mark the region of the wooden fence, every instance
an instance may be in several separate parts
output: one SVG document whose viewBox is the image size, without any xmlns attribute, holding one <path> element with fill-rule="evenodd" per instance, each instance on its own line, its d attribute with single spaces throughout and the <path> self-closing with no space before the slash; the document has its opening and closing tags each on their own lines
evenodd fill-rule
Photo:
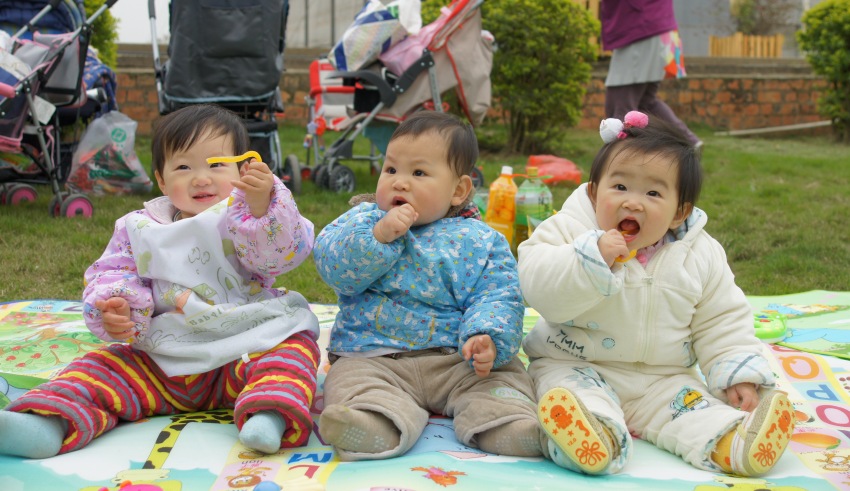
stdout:
<svg viewBox="0 0 850 491">
<path fill-rule="evenodd" d="M 781 34 L 770 36 L 747 35 L 737 32 L 731 36 L 725 37 L 721 37 L 709 36 L 709 56 L 714 57 L 737 57 L 760 58 L 780 58 L 782 55 L 782 49 L 784 38 Z"/>
</svg>

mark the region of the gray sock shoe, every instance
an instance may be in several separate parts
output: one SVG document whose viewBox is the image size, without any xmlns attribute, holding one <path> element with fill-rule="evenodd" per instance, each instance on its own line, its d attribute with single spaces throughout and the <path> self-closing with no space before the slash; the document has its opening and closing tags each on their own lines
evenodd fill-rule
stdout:
<svg viewBox="0 0 850 491">
<path fill-rule="evenodd" d="M 239 433 L 239 439 L 242 444 L 252 449 L 268 454 L 276 453 L 280 449 L 282 436 L 286 428 L 286 424 L 283 418 L 279 413 L 272 411 L 260 411 L 250 416 L 245 423 Z"/>
<path fill-rule="evenodd" d="M 9 411 L 0 411 L 0 453 L 5 454 L 37 459 L 52 457 L 58 454 L 63 442 L 67 427 L 67 422 L 60 417 L 47 417 L 29 413 L 21 413 Z"/>
</svg>

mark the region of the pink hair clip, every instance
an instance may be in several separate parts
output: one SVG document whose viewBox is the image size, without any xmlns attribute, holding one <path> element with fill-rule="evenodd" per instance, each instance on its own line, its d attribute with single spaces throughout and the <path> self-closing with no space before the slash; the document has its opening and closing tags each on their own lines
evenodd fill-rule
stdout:
<svg viewBox="0 0 850 491">
<path fill-rule="evenodd" d="M 625 116 L 623 122 L 615 118 L 608 118 L 601 121 L 600 128 L 600 135 L 604 143 L 610 143 L 617 139 L 625 139 L 628 135 L 624 130 L 634 127 L 641 128 L 645 128 L 648 123 L 648 116 L 642 112 L 636 111 L 630 111 Z"/>
</svg>

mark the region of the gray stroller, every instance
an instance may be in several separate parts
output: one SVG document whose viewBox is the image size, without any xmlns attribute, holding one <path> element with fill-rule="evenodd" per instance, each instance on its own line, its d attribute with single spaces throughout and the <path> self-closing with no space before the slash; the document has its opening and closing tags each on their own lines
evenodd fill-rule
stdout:
<svg viewBox="0 0 850 491">
<path fill-rule="evenodd" d="M 212 103 L 232 110 L 246 122 L 251 140 L 251 149 L 257 151 L 272 170 L 294 194 L 300 194 L 301 171 L 296 157 L 282 158 L 276 115 L 284 110 L 278 86 L 283 68 L 286 25 L 289 7 L 288 0 L 219 0 L 215 2 L 200 2 L 193 0 L 172 0 L 169 5 L 170 36 L 167 61 L 161 62 L 157 41 L 155 1 L 149 0 L 148 4 L 152 38 L 153 55 L 160 114 L 166 114 L 185 106 L 204 103 Z"/>
</svg>

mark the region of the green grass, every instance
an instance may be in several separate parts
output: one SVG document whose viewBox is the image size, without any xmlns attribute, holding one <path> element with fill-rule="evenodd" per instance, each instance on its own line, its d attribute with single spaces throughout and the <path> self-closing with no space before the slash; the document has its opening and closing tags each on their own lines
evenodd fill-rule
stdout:
<svg viewBox="0 0 850 491">
<path fill-rule="evenodd" d="M 850 207 L 850 148 L 834 145 L 829 139 L 812 137 L 788 139 L 736 139 L 712 136 L 706 129 L 700 136 L 706 141 L 704 160 L 706 179 L 699 205 L 709 216 L 707 230 L 725 247 L 739 286 L 749 295 L 771 295 L 819 289 L 844 291 L 850 289 L 850 229 L 847 218 Z M 102 252 L 110 238 L 115 220 L 158 194 L 156 190 L 149 195 L 91 197 L 96 211 L 93 219 L 53 219 L 47 209 L 52 193 L 44 186 L 37 201 L 17 206 L 0 206 L 0 301 L 46 298 L 76 300 L 81 298 L 83 272 Z M 302 192 L 296 199 L 302 214 L 315 223 L 317 233 L 346 209 L 349 196 L 318 189 L 312 182 L 303 182 Z M 523 171 L 527 156 L 495 154 L 505 136 L 498 127 L 486 127 L 479 131 L 483 151 L 481 161 L 488 184 L 496 177 L 502 165 L 512 165 L 516 173 Z M 335 295 L 320 279 L 311 258 L 294 271 L 279 278 L 276 284 L 301 292 L 313 303 L 334 303 Z M 559 143 L 557 153 L 576 162 L 586 172 L 601 141 L 594 130 L 570 130 Z M 306 153 L 301 144 L 305 132 L 301 126 L 282 126 L 281 135 L 284 153 L 294 153 L 303 161 Z M 367 162 L 351 162 L 357 176 L 357 193 L 373 192 L 378 177 L 371 175 Z M 570 183 L 553 187 L 555 206 L 561 205 L 575 186 Z M 136 146 L 141 161 L 150 164 L 149 140 L 139 139 Z M 357 152 L 367 152 L 366 143 L 360 142 Z"/>
</svg>

